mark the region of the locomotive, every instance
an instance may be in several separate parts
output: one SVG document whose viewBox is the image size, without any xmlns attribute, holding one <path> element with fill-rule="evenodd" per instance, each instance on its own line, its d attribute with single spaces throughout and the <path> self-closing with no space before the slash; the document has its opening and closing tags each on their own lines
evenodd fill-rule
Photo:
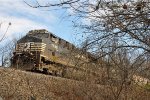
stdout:
<svg viewBox="0 0 150 100">
<path fill-rule="evenodd" d="M 90 59 L 87 59 L 89 55 L 88 53 L 81 53 L 79 49 L 77 48 L 71 43 L 63 39 L 44 29 L 40 29 L 38 30 L 33 30 L 29 31 L 26 35 L 19 40 L 18 40 L 16 45 L 15 47 L 15 51 L 13 52 L 13 56 L 11 59 L 12 67 L 14 68 L 21 69 L 25 70 L 38 71 L 49 74 L 63 76 L 68 69 L 70 70 L 74 70 L 76 63 L 85 62 L 86 62 Z"/>
</svg>

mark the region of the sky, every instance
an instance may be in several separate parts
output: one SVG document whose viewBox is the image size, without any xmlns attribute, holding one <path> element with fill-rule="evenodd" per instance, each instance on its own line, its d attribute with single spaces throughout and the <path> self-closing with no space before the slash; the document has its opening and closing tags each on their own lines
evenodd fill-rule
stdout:
<svg viewBox="0 0 150 100">
<path fill-rule="evenodd" d="M 9 23 L 11 23 L 11 25 L 8 30 L 7 33 L 6 37 L 11 40 L 12 39 L 20 37 L 25 35 L 28 31 L 36 29 L 45 29 L 66 40 L 70 42 L 74 39 L 73 35 L 74 33 L 74 29 L 72 26 L 72 22 L 70 21 L 71 19 L 67 17 L 67 15 L 68 11 L 60 10 L 62 9 L 56 10 L 49 8 L 32 8 L 27 5 L 23 0 L 0 0 L 0 21 L 1 25 L 0 30 L 0 38 L 4 34 L 7 28 Z M 46 2 L 42 2 L 42 0 L 39 0 L 39 3 L 44 4 L 45 4 L 49 1 L 57 1 L 55 0 L 43 0 Z M 24 0 L 30 4 L 35 4 L 34 0 Z"/>
</svg>

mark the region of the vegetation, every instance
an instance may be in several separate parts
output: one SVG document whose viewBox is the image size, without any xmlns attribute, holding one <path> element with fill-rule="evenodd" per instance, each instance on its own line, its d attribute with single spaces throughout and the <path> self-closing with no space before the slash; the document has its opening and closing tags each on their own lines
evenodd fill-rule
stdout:
<svg viewBox="0 0 150 100">
<path fill-rule="evenodd" d="M 84 41 L 82 47 L 84 52 L 89 52 L 94 55 L 95 55 L 95 59 L 91 60 L 86 66 L 93 66 L 96 70 L 101 69 L 98 73 L 102 74 L 99 80 L 100 83 L 105 81 L 110 87 L 115 85 L 118 87 L 115 90 L 111 89 L 113 95 L 115 100 L 118 100 L 123 94 L 125 100 L 128 100 L 130 90 L 128 87 L 132 84 L 134 84 L 133 75 L 140 75 L 143 77 L 149 78 L 149 60 L 150 49 L 149 38 L 150 34 L 149 33 L 150 29 L 149 22 L 150 19 L 149 14 L 149 7 L 150 9 L 149 1 L 143 0 L 126 0 L 128 1 L 122 0 L 93 0 L 95 1 L 87 0 L 65 0 L 58 2 L 50 2 L 42 6 L 38 0 L 36 4 L 29 4 L 28 2 L 24 2 L 31 7 L 36 8 L 45 7 L 49 7 L 50 9 L 57 8 L 62 8 L 65 10 L 71 10 L 72 13 L 70 15 L 73 19 L 74 27 L 78 28 L 80 31 Z M 94 63 L 96 67 L 92 65 Z"/>
<path fill-rule="evenodd" d="M 35 100 L 71 100 L 69 99 L 76 100 L 116 100 L 116 97 L 112 93 L 113 91 L 116 92 L 118 87 L 107 85 L 94 84 L 89 81 L 84 82 L 82 81 L 77 81 L 64 78 L 56 77 L 51 76 L 47 75 L 40 74 L 34 73 L 18 70 L 16 70 L 8 68 L 0 68 L 0 96 L 5 100 L 26 100 L 30 99 Z M 128 89 L 128 100 L 132 99 L 133 100 L 138 100 L 142 99 L 144 100 L 148 100 L 150 95 L 150 93 L 143 89 L 145 88 L 138 87 L 134 85 L 130 85 L 127 89 Z M 125 98 L 123 94 L 119 94 L 121 95 L 117 98 L 120 100 L 122 100 Z M 124 92 L 125 93 L 124 89 L 122 92 Z"/>
<path fill-rule="evenodd" d="M 1 74 L 1 79 L 3 83 L 0 83 L 0 94 L 5 98 L 14 98 L 16 95 L 22 99 L 26 94 L 26 98 L 31 96 L 37 99 L 67 99 L 96 100 L 148 100 L 150 97 L 149 87 L 150 88 L 149 84 L 147 84 L 143 87 L 139 86 L 134 80 L 133 76 L 138 75 L 149 80 L 150 64 L 150 15 L 149 8 L 150 10 L 150 5 L 148 0 L 95 0 L 60 0 L 57 2 L 48 1 L 50 2 L 42 6 L 38 0 L 36 4 L 30 4 L 25 1 L 26 4 L 33 8 L 48 7 L 51 9 L 56 8 L 58 9 L 71 10 L 72 13 L 68 15 L 73 18 L 73 23 L 74 27 L 80 30 L 83 39 L 82 46 L 82 52 L 89 52 L 95 58 L 83 64 L 77 62 L 77 66 L 92 70 L 99 75 L 95 82 L 99 84 L 96 84 L 92 80 L 94 77 L 89 78 L 82 82 L 59 78 L 36 74 L 26 73 L 28 72 L 12 71 L 8 70 L 8 72 L 6 70 L 2 69 Z M 9 81 L 5 79 L 12 79 L 15 77 L 13 75 L 16 75 L 14 80 Z M 10 83 L 15 82 L 17 83 L 13 83 L 14 88 Z M 9 71 L 15 73 L 8 74 Z M 7 88 L 11 88 L 9 92 Z M 7 84 L 4 82 L 9 82 Z M 21 85 L 23 83 L 26 85 Z M 28 91 L 26 92 L 22 90 Z M 18 94 L 23 93 L 25 94 Z"/>
</svg>

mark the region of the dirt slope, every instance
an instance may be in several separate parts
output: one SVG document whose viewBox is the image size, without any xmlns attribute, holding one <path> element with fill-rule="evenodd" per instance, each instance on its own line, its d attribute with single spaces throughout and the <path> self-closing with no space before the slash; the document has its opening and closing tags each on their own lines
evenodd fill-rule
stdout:
<svg viewBox="0 0 150 100">
<path fill-rule="evenodd" d="M 107 98 L 108 100 L 108 95 L 106 95 L 108 91 L 104 91 L 105 90 L 103 86 L 95 85 L 89 82 L 83 82 L 57 77 L 29 72 L 7 68 L 0 68 L 0 96 L 5 100 L 104 100 L 102 99 Z"/>
</svg>

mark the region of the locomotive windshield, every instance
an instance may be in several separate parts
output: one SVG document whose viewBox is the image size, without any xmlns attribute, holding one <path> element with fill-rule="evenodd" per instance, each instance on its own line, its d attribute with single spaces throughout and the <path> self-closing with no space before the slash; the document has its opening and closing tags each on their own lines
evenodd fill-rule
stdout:
<svg viewBox="0 0 150 100">
<path fill-rule="evenodd" d="M 44 30 L 35 30 L 29 31 L 29 33 L 27 34 L 31 35 L 41 38 L 48 38 L 49 36 L 49 32 L 43 29 Z"/>
<path fill-rule="evenodd" d="M 49 37 L 49 33 L 36 33 L 35 36 L 39 37 L 48 38 Z"/>
</svg>

